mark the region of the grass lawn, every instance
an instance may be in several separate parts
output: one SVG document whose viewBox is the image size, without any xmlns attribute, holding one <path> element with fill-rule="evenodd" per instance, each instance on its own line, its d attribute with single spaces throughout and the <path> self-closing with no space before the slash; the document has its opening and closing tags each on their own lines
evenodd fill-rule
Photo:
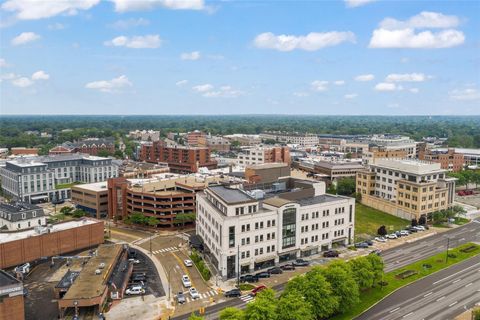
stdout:
<svg viewBox="0 0 480 320">
<path fill-rule="evenodd" d="M 388 231 L 394 231 L 403 229 L 406 226 L 410 224 L 409 220 L 402 219 L 367 206 L 358 203 L 356 204 L 355 221 L 355 242 L 360 241 L 365 239 L 367 235 L 373 236 L 377 235 L 377 230 L 381 225 L 385 225 Z"/>
<path fill-rule="evenodd" d="M 374 288 L 361 293 L 360 298 L 360 303 L 343 314 L 330 318 L 335 320 L 352 319 L 359 315 L 376 303 L 397 289 L 447 267 L 460 262 L 476 255 L 480 254 L 480 246 L 472 243 L 468 243 L 453 249 L 449 250 L 449 254 L 448 263 L 446 263 L 446 253 L 441 253 L 426 259 L 422 260 L 399 269 L 385 274 L 384 277 L 384 281 L 388 283 L 387 286 Z M 416 274 L 404 279 L 398 279 L 396 276 L 401 273 L 408 270 L 416 271 Z M 475 250 L 465 253 L 460 251 L 460 249 L 469 247 L 474 246 Z M 425 263 L 431 265 L 431 268 L 424 268 Z"/>
<path fill-rule="evenodd" d="M 62 184 L 57 184 L 55 187 L 55 189 L 59 189 L 70 188 L 75 185 L 82 184 L 82 183 L 77 181 L 77 182 L 68 183 Z"/>
</svg>

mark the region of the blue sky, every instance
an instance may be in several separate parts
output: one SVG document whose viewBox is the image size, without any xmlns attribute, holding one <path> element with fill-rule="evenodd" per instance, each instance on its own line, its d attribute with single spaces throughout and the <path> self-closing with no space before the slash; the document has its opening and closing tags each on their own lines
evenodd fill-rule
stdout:
<svg viewBox="0 0 480 320">
<path fill-rule="evenodd" d="M 372 114 L 480 114 L 480 1 L 374 1 L 370 0 L 328 1 L 250 1 L 98 0 L 53 1 L 7 0 L 0 3 L 1 24 L 0 33 L 0 114 L 250 114 L 254 113 L 343 115 Z"/>
</svg>

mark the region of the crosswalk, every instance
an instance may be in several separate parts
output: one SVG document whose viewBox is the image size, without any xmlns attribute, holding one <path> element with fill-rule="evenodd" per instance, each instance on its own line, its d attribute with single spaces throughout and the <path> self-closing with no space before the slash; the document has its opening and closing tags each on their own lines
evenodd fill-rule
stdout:
<svg viewBox="0 0 480 320">
<path fill-rule="evenodd" d="M 133 244 L 140 245 L 154 239 L 158 237 L 160 235 L 154 235 L 154 236 L 141 239 L 137 240 L 132 242 Z"/>
<path fill-rule="evenodd" d="M 190 239 L 190 235 L 186 233 L 180 233 L 182 234 L 177 234 L 177 238 L 178 237 L 184 240 L 188 240 Z"/>
<path fill-rule="evenodd" d="M 153 251 L 151 252 L 154 254 L 164 253 L 169 252 L 178 251 L 178 249 L 175 245 L 174 247 L 165 248 Z"/>
<path fill-rule="evenodd" d="M 247 294 L 245 295 L 239 297 L 239 298 L 246 303 L 248 303 L 254 300 L 254 296 L 250 295 L 251 294 Z"/>
<path fill-rule="evenodd" d="M 205 293 L 199 294 L 201 300 L 202 299 L 209 298 L 213 297 L 218 294 L 217 293 L 215 290 L 211 290 Z M 185 292 L 186 300 L 187 303 L 193 301 L 194 301 L 191 297 L 188 292 Z M 198 300 L 197 298 L 196 300 Z"/>
</svg>

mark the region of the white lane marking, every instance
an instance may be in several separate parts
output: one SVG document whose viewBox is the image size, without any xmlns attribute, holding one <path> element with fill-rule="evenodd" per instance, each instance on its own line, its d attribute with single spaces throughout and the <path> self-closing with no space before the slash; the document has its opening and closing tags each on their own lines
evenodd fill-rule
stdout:
<svg viewBox="0 0 480 320">
<path fill-rule="evenodd" d="M 451 282 L 454 283 L 455 283 L 461 280 L 461 278 L 457 279 Z"/>
<path fill-rule="evenodd" d="M 452 277 L 453 277 L 458 274 L 463 273 L 467 270 L 478 266 L 479 264 L 480 266 L 480 263 L 476 263 L 478 264 L 475 264 L 462 270 L 451 275 L 444 278 L 433 283 L 433 285 L 434 285 L 441 282 L 446 280 Z"/>
<path fill-rule="evenodd" d="M 405 318 L 413 314 L 413 312 L 411 312 L 407 314 L 402 317 L 403 318 Z"/>
<path fill-rule="evenodd" d="M 436 300 L 437 302 L 442 300 L 446 297 L 444 296 L 441 297 Z"/>
<path fill-rule="evenodd" d="M 458 301 L 456 301 L 452 303 L 447 307 L 451 307 L 458 303 Z"/>
<path fill-rule="evenodd" d="M 244 295 L 240 297 L 241 300 L 247 303 L 253 300 L 255 298 L 249 294 L 246 295 Z"/>
<path fill-rule="evenodd" d="M 434 293 L 432 292 L 430 292 L 426 294 L 422 297 L 426 297 Z"/>
<path fill-rule="evenodd" d="M 389 313 L 392 313 L 399 310 L 401 308 L 399 307 L 396 308 L 391 310 L 390 309 Z"/>
<path fill-rule="evenodd" d="M 467 283 L 469 284 L 465 285 L 465 287 L 468 287 L 474 283 Z"/>
</svg>

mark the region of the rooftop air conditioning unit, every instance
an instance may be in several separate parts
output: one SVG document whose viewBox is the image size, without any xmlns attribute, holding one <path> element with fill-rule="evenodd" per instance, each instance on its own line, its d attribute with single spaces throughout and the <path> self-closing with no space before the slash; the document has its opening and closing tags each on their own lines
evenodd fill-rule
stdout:
<svg viewBox="0 0 480 320">
<path fill-rule="evenodd" d="M 101 269 L 105 268 L 105 263 L 100 263 L 99 265 L 99 269 Z"/>
<path fill-rule="evenodd" d="M 95 272 L 96 275 L 100 275 L 102 272 L 100 269 L 96 269 Z"/>
</svg>

